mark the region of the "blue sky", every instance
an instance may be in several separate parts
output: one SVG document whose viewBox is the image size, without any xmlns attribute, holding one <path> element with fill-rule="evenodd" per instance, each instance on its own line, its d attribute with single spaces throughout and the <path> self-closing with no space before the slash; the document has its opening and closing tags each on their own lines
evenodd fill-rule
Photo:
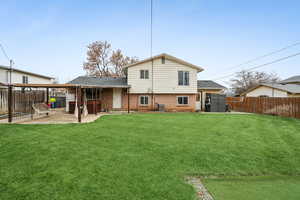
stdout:
<svg viewBox="0 0 300 200">
<path fill-rule="evenodd" d="M 98 40 L 106 40 L 110 42 L 113 48 L 121 48 L 127 56 L 136 56 L 142 59 L 150 56 L 150 28 L 150 1 L 146 0 L 78 1 L 72 0 L 26 1 L 2 0 L 0 6 L 0 42 L 5 48 L 9 56 L 13 58 L 18 68 L 56 77 L 63 83 L 85 73 L 82 69 L 82 64 L 85 59 L 86 47 L 89 43 Z M 153 35 L 153 55 L 165 52 L 203 67 L 206 71 L 199 73 L 199 79 L 213 79 L 247 68 L 292 54 L 300 52 L 300 44 L 288 50 L 250 64 L 230 70 L 228 68 L 253 58 L 294 43 L 300 41 L 300 1 L 258 0 L 247 1 L 219 0 L 212 1 L 192 0 L 154 0 Z M 284 78 L 300 73 L 300 56 L 276 64 L 260 68 L 259 71 L 275 72 Z M 9 65 L 6 59 L 0 52 L 0 64 Z M 223 85 L 229 78 L 217 81 Z"/>
</svg>

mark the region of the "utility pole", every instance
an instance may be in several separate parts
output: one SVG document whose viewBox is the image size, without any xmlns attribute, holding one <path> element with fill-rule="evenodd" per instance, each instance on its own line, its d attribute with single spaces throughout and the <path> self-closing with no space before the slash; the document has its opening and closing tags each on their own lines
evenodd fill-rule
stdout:
<svg viewBox="0 0 300 200">
<path fill-rule="evenodd" d="M 153 67 L 153 54 L 152 56 L 153 52 L 153 0 L 151 0 L 150 15 L 150 49 L 151 65 L 151 84 L 152 88 L 151 93 L 151 104 L 152 110 L 156 109 L 154 107 L 154 75 L 153 70 L 154 72 Z"/>
<path fill-rule="evenodd" d="M 12 71 L 13 61 L 12 59 L 8 60 L 10 61 L 10 70 L 9 68 L 10 74 L 8 90 L 8 122 L 11 123 L 13 118 L 13 93 L 12 78 Z"/>
<path fill-rule="evenodd" d="M 10 61 L 10 79 L 9 77 L 10 81 L 9 79 L 9 85 L 12 85 L 12 72 L 13 64 L 13 60 L 12 59 L 8 60 Z"/>
</svg>

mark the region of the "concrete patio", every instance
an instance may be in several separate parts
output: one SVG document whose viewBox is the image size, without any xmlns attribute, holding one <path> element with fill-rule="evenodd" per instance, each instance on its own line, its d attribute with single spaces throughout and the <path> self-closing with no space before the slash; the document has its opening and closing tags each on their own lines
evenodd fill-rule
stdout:
<svg viewBox="0 0 300 200">
<path fill-rule="evenodd" d="M 48 116 L 46 115 L 40 115 L 34 114 L 32 120 L 31 115 L 23 116 L 19 118 L 14 119 L 12 123 L 19 124 L 61 124 L 74 123 L 78 123 L 77 117 L 73 114 L 66 113 L 64 109 L 55 109 L 51 111 L 51 112 Z M 82 116 L 82 123 L 87 123 L 92 122 L 104 115 L 108 115 L 110 113 L 98 113 L 97 115 L 95 114 L 90 114 L 85 117 Z M 2 119 L 4 120 L 0 120 L 0 123 L 8 123 L 8 119 Z"/>
</svg>

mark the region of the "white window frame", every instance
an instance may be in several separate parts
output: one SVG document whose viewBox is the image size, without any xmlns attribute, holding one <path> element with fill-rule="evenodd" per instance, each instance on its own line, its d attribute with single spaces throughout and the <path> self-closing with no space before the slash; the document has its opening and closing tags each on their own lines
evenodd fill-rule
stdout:
<svg viewBox="0 0 300 200">
<path fill-rule="evenodd" d="M 22 75 L 22 83 L 24 84 L 28 84 L 29 83 L 28 78 L 28 76 L 24 75 Z"/>
<path fill-rule="evenodd" d="M 189 71 L 185 71 L 179 70 L 177 74 L 178 74 L 178 86 L 189 86 L 190 84 L 190 73 Z M 184 73 L 181 75 L 183 75 L 182 77 L 182 81 L 181 79 L 182 83 L 183 84 L 180 84 L 179 75 L 180 72 Z M 188 78 L 186 80 L 186 76 L 187 74 Z M 187 80 L 189 81 L 186 81 Z"/>
<path fill-rule="evenodd" d="M 185 106 L 189 105 L 189 96 L 178 96 L 176 97 L 177 105 L 180 106 Z M 187 99 L 187 104 L 183 104 L 185 103 L 181 104 L 179 102 L 179 98 L 185 98 L 186 97 Z"/>
<path fill-rule="evenodd" d="M 149 79 L 149 71 L 148 69 L 143 69 L 141 70 L 140 71 L 140 75 L 139 73 L 140 79 Z M 147 70 L 147 74 L 148 76 L 146 76 L 146 72 Z"/>
<path fill-rule="evenodd" d="M 148 95 L 142 95 L 140 96 L 139 97 L 139 105 L 142 106 L 148 106 L 149 104 L 149 99 L 150 99 Z M 147 104 L 143 104 L 141 103 L 141 99 L 143 96 L 144 98 L 147 97 L 148 101 L 147 100 Z"/>
</svg>

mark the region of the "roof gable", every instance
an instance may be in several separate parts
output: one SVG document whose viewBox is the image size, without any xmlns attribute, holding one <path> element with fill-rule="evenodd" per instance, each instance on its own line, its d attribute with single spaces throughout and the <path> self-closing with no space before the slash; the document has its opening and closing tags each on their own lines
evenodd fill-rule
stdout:
<svg viewBox="0 0 300 200">
<path fill-rule="evenodd" d="M 203 71 L 204 69 L 200 67 L 185 61 L 170 55 L 165 53 L 161 53 L 163 54 L 160 54 L 156 56 L 145 59 L 132 64 L 130 64 L 124 67 L 125 68 L 134 67 L 134 66 L 148 62 L 151 62 L 149 61 L 159 59 L 163 57 L 164 57 L 164 58 L 175 62 L 192 68 L 195 69 L 199 72 Z"/>
</svg>

